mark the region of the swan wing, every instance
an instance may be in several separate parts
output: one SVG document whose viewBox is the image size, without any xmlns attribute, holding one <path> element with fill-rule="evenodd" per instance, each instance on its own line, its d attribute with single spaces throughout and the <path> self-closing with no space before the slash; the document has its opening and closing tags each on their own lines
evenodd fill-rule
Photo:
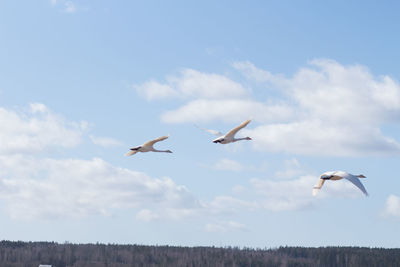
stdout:
<svg viewBox="0 0 400 267">
<path fill-rule="evenodd" d="M 248 125 L 251 121 L 251 119 L 249 119 L 238 126 L 229 131 L 225 136 L 227 138 L 233 138 L 237 132 Z"/>
<path fill-rule="evenodd" d="M 196 125 L 195 125 L 196 127 L 202 130 L 217 136 L 219 137 L 223 135 L 224 134 L 219 131 L 210 129 L 205 129 L 200 127 Z"/>
<path fill-rule="evenodd" d="M 142 145 L 143 146 L 147 147 L 151 147 L 157 142 L 162 141 L 168 138 L 170 136 L 161 136 L 163 137 L 159 137 L 153 140 L 147 142 Z"/>
<path fill-rule="evenodd" d="M 342 177 L 348 180 L 356 186 L 367 196 L 368 196 L 368 194 L 365 188 L 357 176 L 348 173 L 344 173 L 343 175 L 342 173 Z"/>
<path fill-rule="evenodd" d="M 320 178 L 317 183 L 314 187 L 312 192 L 313 196 L 316 196 L 319 191 L 323 185 L 325 181 L 325 180 Z"/>
</svg>

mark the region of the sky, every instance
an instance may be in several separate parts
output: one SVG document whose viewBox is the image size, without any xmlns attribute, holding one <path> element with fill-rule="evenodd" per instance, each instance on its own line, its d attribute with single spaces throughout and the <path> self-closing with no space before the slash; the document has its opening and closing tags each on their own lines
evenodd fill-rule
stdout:
<svg viewBox="0 0 400 267">
<path fill-rule="evenodd" d="M 0 239 L 10 240 L 193 246 L 232 246 L 262 248 L 285 246 L 343 246 L 400 247 L 400 177 L 398 173 L 400 150 L 400 68 L 399 2 L 394 1 L 177 1 L 0 0 Z M 322 172 L 340 170 L 367 176 L 361 180 L 370 196 L 366 196 L 347 180 L 327 181 L 316 197 L 312 197 L 312 189 Z M 252 122 L 238 133 L 239 137 L 250 136 L 253 140 L 224 145 L 212 143 L 214 136 L 196 127 L 218 130 L 225 133 L 250 117 Z M 139 153 L 131 157 L 124 156 L 130 148 L 163 135 L 169 135 L 168 139 L 154 145 L 159 149 L 171 149 L 173 153 Z"/>
</svg>

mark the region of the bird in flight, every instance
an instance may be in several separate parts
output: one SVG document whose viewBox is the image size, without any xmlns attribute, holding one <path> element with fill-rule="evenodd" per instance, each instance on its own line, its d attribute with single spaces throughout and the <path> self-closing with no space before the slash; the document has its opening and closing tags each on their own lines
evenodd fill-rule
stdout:
<svg viewBox="0 0 400 267">
<path fill-rule="evenodd" d="M 249 119 L 238 126 L 229 131 L 228 133 L 224 135 L 224 134 L 218 131 L 208 129 L 204 129 L 197 126 L 195 126 L 199 128 L 210 133 L 218 136 L 219 137 L 211 141 L 215 143 L 226 144 L 239 141 L 242 140 L 253 140 L 249 137 L 239 138 L 235 138 L 236 133 L 240 130 L 248 125 L 251 121 L 251 119 Z"/>
<path fill-rule="evenodd" d="M 170 136 L 163 136 L 147 142 L 139 146 L 131 148 L 129 152 L 124 155 L 129 156 L 136 154 L 138 152 L 150 152 L 148 151 L 157 152 L 161 152 L 172 153 L 172 151 L 168 150 L 158 150 L 153 147 L 153 145 L 157 142 L 162 141 L 168 138 Z"/>
<path fill-rule="evenodd" d="M 362 183 L 360 182 L 359 178 L 366 178 L 363 174 L 358 175 L 354 175 L 343 171 L 330 171 L 322 174 L 319 179 L 317 184 L 313 187 L 313 195 L 315 196 L 321 188 L 326 180 L 337 180 L 346 179 L 352 183 L 356 186 L 367 196 L 368 196 L 368 194 Z"/>
</svg>

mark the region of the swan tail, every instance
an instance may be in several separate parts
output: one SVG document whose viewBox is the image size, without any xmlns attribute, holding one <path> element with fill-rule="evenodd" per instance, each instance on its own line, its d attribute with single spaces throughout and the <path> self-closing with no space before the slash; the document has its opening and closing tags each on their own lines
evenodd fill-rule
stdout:
<svg viewBox="0 0 400 267">
<path fill-rule="evenodd" d="M 137 153 L 137 150 L 132 150 L 128 152 L 124 155 L 127 156 L 131 156 Z"/>
</svg>

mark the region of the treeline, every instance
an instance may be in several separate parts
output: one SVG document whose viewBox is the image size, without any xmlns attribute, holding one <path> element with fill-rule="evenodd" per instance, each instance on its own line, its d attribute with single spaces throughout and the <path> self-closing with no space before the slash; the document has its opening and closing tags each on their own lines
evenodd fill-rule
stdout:
<svg viewBox="0 0 400 267">
<path fill-rule="evenodd" d="M 400 266 L 400 249 L 367 248 L 357 247 L 327 247 L 315 248 L 293 247 L 282 247 L 275 249 L 261 249 L 202 247 L 150 246 L 136 245 L 98 244 L 72 244 L 68 243 L 60 244 L 53 242 L 42 242 L 0 241 L 0 267 L 36 267 L 40 264 L 48 264 L 54 267 L 115 267 L 148 266 L 272 266 L 298 267 L 305 266 L 360 266 L 364 267 L 373 266 Z"/>
</svg>

